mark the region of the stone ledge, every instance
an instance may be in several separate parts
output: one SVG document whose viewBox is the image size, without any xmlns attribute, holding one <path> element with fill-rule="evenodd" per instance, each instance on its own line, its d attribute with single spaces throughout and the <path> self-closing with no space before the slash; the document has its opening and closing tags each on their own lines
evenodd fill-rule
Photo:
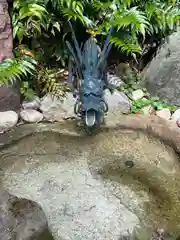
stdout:
<svg viewBox="0 0 180 240">
<path fill-rule="evenodd" d="M 157 116 L 153 115 L 149 116 L 125 115 L 121 115 L 120 117 L 112 122 L 107 122 L 107 125 L 102 127 L 101 131 L 106 131 L 108 128 L 114 131 L 118 129 L 122 129 L 141 130 L 163 141 L 170 146 L 177 152 L 180 153 L 180 130 L 174 122 L 165 120 Z M 9 132 L 0 135 L 0 146 L 1 148 L 6 145 L 32 134 L 36 132 L 48 132 L 46 131 L 58 132 L 61 134 L 80 136 L 82 132 L 77 132 L 75 125 L 75 121 L 66 121 L 61 123 L 49 123 L 27 124 L 15 127 L 14 129 Z"/>
<path fill-rule="evenodd" d="M 116 122 L 108 124 L 110 128 L 115 129 L 120 129 L 118 128 L 124 129 L 141 130 L 163 141 L 170 146 L 176 151 L 180 154 L 180 130 L 174 122 L 165 120 L 157 116 L 153 115 L 149 116 L 138 115 L 129 115 L 127 116 L 121 116 Z"/>
</svg>

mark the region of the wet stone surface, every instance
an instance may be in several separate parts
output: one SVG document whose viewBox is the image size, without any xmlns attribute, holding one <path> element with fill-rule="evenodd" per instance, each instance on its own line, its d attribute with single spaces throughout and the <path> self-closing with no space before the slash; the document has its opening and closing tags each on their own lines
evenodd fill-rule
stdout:
<svg viewBox="0 0 180 240">
<path fill-rule="evenodd" d="M 36 132 L 31 125 L 18 127 L 12 134 L 19 136 L 26 135 L 21 139 L 7 145 L 1 149 L 1 167 L 0 174 L 2 185 L 9 194 L 16 196 L 20 199 L 28 199 L 38 204 L 44 212 L 41 233 L 47 235 L 47 223 L 54 239 L 73 239 L 102 240 L 130 239 L 147 240 L 151 239 L 153 231 L 158 228 L 163 229 L 172 235 L 174 240 L 179 234 L 180 225 L 179 214 L 179 190 L 180 184 L 179 167 L 179 157 L 174 150 L 157 139 L 140 131 L 116 129 L 105 129 L 97 135 L 89 137 L 75 134 L 70 127 L 66 133 L 61 125 L 53 124 L 51 125 L 43 125 L 42 132 Z M 23 219 L 29 214 L 27 209 Z M 10 214 L 18 214 L 14 210 Z M 12 206 L 22 206 L 16 203 Z M 33 210 L 30 211 L 33 216 Z"/>
</svg>

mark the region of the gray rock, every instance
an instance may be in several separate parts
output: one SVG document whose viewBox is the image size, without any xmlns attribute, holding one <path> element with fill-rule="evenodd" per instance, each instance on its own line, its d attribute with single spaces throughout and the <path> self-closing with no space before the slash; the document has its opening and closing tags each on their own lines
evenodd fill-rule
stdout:
<svg viewBox="0 0 180 240">
<path fill-rule="evenodd" d="M 176 123 L 179 128 L 180 126 L 180 118 L 178 119 L 177 119 Z"/>
<path fill-rule="evenodd" d="M 56 97 L 54 97 L 50 94 L 45 95 L 41 100 L 40 110 L 42 111 L 45 119 L 51 122 L 57 121 L 58 122 L 59 122 L 68 117 L 75 117 L 74 112 L 74 108 L 75 100 L 73 97 L 72 93 L 68 93 L 66 97 L 63 101 L 59 99 Z"/>
<path fill-rule="evenodd" d="M 163 109 L 156 111 L 156 115 L 166 120 L 170 120 L 171 116 L 171 113 L 169 109 L 167 108 L 163 108 Z"/>
<path fill-rule="evenodd" d="M 123 82 L 120 77 L 116 76 L 118 75 L 110 74 L 108 72 L 107 76 L 108 80 L 109 83 L 115 85 L 116 87 L 120 87 L 123 83 Z"/>
<path fill-rule="evenodd" d="M 176 122 L 179 118 L 180 120 L 180 109 L 178 109 L 172 114 L 171 119 L 172 120 Z"/>
<path fill-rule="evenodd" d="M 11 110 L 14 111 L 18 112 L 20 108 L 20 95 L 19 93 L 14 87 L 0 86 L 0 112 L 9 111 Z"/>
<path fill-rule="evenodd" d="M 22 106 L 23 109 L 35 109 L 35 110 L 39 109 L 40 105 L 40 99 L 38 97 L 34 97 L 34 99 L 30 101 L 23 101 Z"/>
<path fill-rule="evenodd" d="M 109 108 L 108 115 L 118 115 L 124 113 L 129 113 L 130 111 L 131 103 L 127 96 L 122 92 L 120 92 L 117 90 L 114 91 L 112 95 L 109 91 L 110 90 L 106 90 L 105 93 L 105 100 L 107 101 Z"/>
<path fill-rule="evenodd" d="M 103 240 L 136 239 L 140 240 L 151 239 L 142 236 L 141 227 L 138 231 L 139 238 L 130 238 L 132 231 L 139 223 L 139 219 L 145 227 L 151 231 L 157 226 L 161 229 L 164 225 L 174 233 L 178 233 L 179 199 L 179 157 L 173 149 L 180 151 L 180 132 L 168 127 L 168 121 L 164 121 L 156 116 L 152 118 L 131 115 L 119 118 L 119 128 L 116 121 L 113 126 L 102 130 L 99 134 L 92 137 L 78 134 L 73 127 L 68 124 L 44 124 L 24 125 L 17 128 L 13 132 L 0 137 L 0 141 L 7 144 L 0 152 L 1 163 L 0 179 L 3 185 L 11 194 L 38 202 L 46 214 L 49 226 L 55 239 L 74 239 Z M 175 149 L 163 143 L 163 139 Z M 157 140 L 158 135 L 162 141 Z M 129 129 L 139 129 L 134 131 Z"/>
<path fill-rule="evenodd" d="M 24 109 L 26 110 L 22 110 L 20 113 L 20 116 L 22 120 L 26 122 L 33 123 L 39 122 L 43 120 L 43 114 L 37 111 L 38 110 L 30 109 Z"/>
<path fill-rule="evenodd" d="M 69 118 L 73 117 L 71 118 L 75 117 L 74 110 L 74 105 L 76 101 L 77 100 L 73 97 L 72 93 L 67 93 L 66 97 L 63 102 L 62 107 L 62 108 L 66 113 L 65 118 Z"/>
<path fill-rule="evenodd" d="M 154 108 L 150 105 L 144 107 L 140 110 L 142 111 L 144 115 L 150 115 L 154 113 L 155 112 Z"/>
<path fill-rule="evenodd" d="M 17 124 L 18 120 L 18 114 L 16 112 L 12 111 L 7 111 L 3 112 L 0 112 L 0 133 L 1 133 L 5 131 L 10 130 L 12 128 Z"/>
<path fill-rule="evenodd" d="M 0 191 L 0 240 L 14 240 L 12 239 L 20 240 L 41 240 L 44 238 L 41 238 L 42 234 L 47 232 L 51 237 L 46 240 L 53 240 L 52 236 L 49 231 L 45 214 L 41 207 L 36 203 L 30 200 L 25 199 L 16 197 L 10 194 L 6 191 L 1 188 Z"/>
<path fill-rule="evenodd" d="M 77 100 L 73 97 L 72 93 L 67 93 L 66 99 L 65 97 L 63 101 L 62 101 L 55 97 L 53 98 L 51 94 L 48 94 L 42 98 L 41 102 L 40 109 L 43 113 L 45 119 L 52 122 L 57 121 L 59 122 L 67 118 L 76 118 L 76 116 L 74 113 L 74 105 L 76 101 Z M 108 89 L 105 92 L 105 99 L 107 102 L 109 106 L 109 110 L 108 115 L 122 113 L 129 113 L 130 111 L 130 102 L 126 95 L 123 93 L 116 90 L 115 90 L 113 94 L 110 93 Z"/>
<path fill-rule="evenodd" d="M 143 98 L 145 94 L 144 93 L 141 89 L 138 89 L 132 92 L 132 98 L 134 101 L 139 100 Z"/>
<path fill-rule="evenodd" d="M 1 51 L 0 56 L 0 61 L 1 63 L 3 59 L 9 57 L 13 57 L 13 41 L 12 30 L 11 21 L 8 10 L 8 1 L 6 0 L 1 0 L 0 3 L 0 31 L 1 35 L 0 40 L 0 47 Z"/>
<path fill-rule="evenodd" d="M 41 98 L 40 106 L 40 110 L 43 112 L 48 112 L 52 110 L 57 110 L 60 106 L 61 108 L 62 102 L 63 101 L 61 101 L 56 97 L 54 96 L 50 93 L 46 94 L 43 98 Z"/>
<path fill-rule="evenodd" d="M 12 31 L 11 20 L 9 16 L 8 8 L 8 4 L 7 0 L 1 0 L 0 3 L 0 36 L 1 34 L 0 41 L 0 50 L 1 48 L 0 57 L 0 63 L 6 58 L 12 58 L 13 56 L 13 44 Z M 19 111 L 20 107 L 20 96 L 19 91 L 14 88 L 16 87 L 12 87 L 3 85 L 4 86 L 0 86 L 0 112 L 8 111 L 11 110 L 15 111 Z"/>
<path fill-rule="evenodd" d="M 16 186 L 16 192 L 18 188 L 18 195 L 25 196 L 30 196 L 29 194 L 39 202 L 45 211 L 52 232 L 55 239 L 69 239 L 106 240 L 118 240 L 121 235 L 126 236 L 131 235 L 133 230 L 139 223 L 139 221 L 135 214 L 130 211 L 120 203 L 119 199 L 112 195 L 108 189 L 100 182 L 96 180 L 91 175 L 87 166 L 83 163 L 77 162 L 77 165 L 67 161 L 66 161 L 59 165 L 47 164 L 42 167 L 36 169 L 32 168 L 27 174 L 26 170 L 19 178 L 18 183 L 16 177 L 16 173 L 13 174 L 13 182 Z"/>
<path fill-rule="evenodd" d="M 147 79 L 145 83 L 145 86 L 149 92 L 153 95 L 154 95 L 158 94 L 162 100 L 175 105 L 180 106 L 180 79 L 179 75 L 180 69 L 180 51 L 179 47 L 180 43 L 180 28 L 176 33 L 172 34 L 169 38 L 169 42 L 165 43 L 159 50 L 159 52 L 155 58 L 153 59 L 148 67 L 145 72 L 145 76 Z"/>
</svg>

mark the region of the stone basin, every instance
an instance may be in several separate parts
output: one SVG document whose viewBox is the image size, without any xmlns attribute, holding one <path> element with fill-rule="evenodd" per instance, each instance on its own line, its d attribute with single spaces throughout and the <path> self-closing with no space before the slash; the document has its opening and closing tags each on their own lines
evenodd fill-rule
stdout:
<svg viewBox="0 0 180 240">
<path fill-rule="evenodd" d="M 109 122 L 98 134 L 91 136 L 84 135 L 74 127 L 74 122 L 47 124 L 23 125 L 0 137 L 1 152 L 0 173 L 2 190 L 20 202 L 29 201 L 28 204 L 38 204 L 34 207 L 40 210 L 35 211 L 37 216 L 32 215 L 33 224 L 41 227 L 43 235 L 39 234 L 36 238 L 20 237 L 20 233 L 16 231 L 14 239 L 62 240 L 77 239 L 88 240 L 103 239 L 113 240 L 128 239 L 145 240 L 151 239 L 152 233 L 156 228 L 162 228 L 172 235 L 172 239 L 176 239 L 180 234 L 180 166 L 179 162 L 180 138 L 180 130 L 176 128 L 174 123 L 167 122 L 157 117 L 124 116 L 119 118 L 116 122 Z M 6 202 L 11 202 L 11 212 L 15 212 L 12 201 L 6 199 Z M 25 231 L 21 225 L 21 232 Z M 5 215 L 1 214 L 2 220 Z M 35 228 L 34 233 L 39 231 Z"/>
</svg>

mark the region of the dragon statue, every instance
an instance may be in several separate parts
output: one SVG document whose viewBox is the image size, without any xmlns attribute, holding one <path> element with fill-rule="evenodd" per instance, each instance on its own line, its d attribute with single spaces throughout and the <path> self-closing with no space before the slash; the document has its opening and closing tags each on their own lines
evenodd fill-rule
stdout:
<svg viewBox="0 0 180 240">
<path fill-rule="evenodd" d="M 73 88 L 73 95 L 77 100 L 74 108 L 75 114 L 79 116 L 82 120 L 86 130 L 87 128 L 89 132 L 98 127 L 102 124 L 104 120 L 104 116 L 108 111 L 108 105 L 104 98 L 104 93 L 105 89 L 108 89 L 112 92 L 115 87 L 108 83 L 107 76 L 107 58 L 112 47 L 109 43 L 110 37 L 112 33 L 112 27 L 107 37 L 102 52 L 100 49 L 95 39 L 91 36 L 83 45 L 79 46 L 71 23 L 69 22 L 70 29 L 72 34 L 73 44 L 70 44 L 70 42 L 66 41 L 67 46 L 69 50 L 69 73 L 68 82 L 72 84 Z"/>
</svg>

